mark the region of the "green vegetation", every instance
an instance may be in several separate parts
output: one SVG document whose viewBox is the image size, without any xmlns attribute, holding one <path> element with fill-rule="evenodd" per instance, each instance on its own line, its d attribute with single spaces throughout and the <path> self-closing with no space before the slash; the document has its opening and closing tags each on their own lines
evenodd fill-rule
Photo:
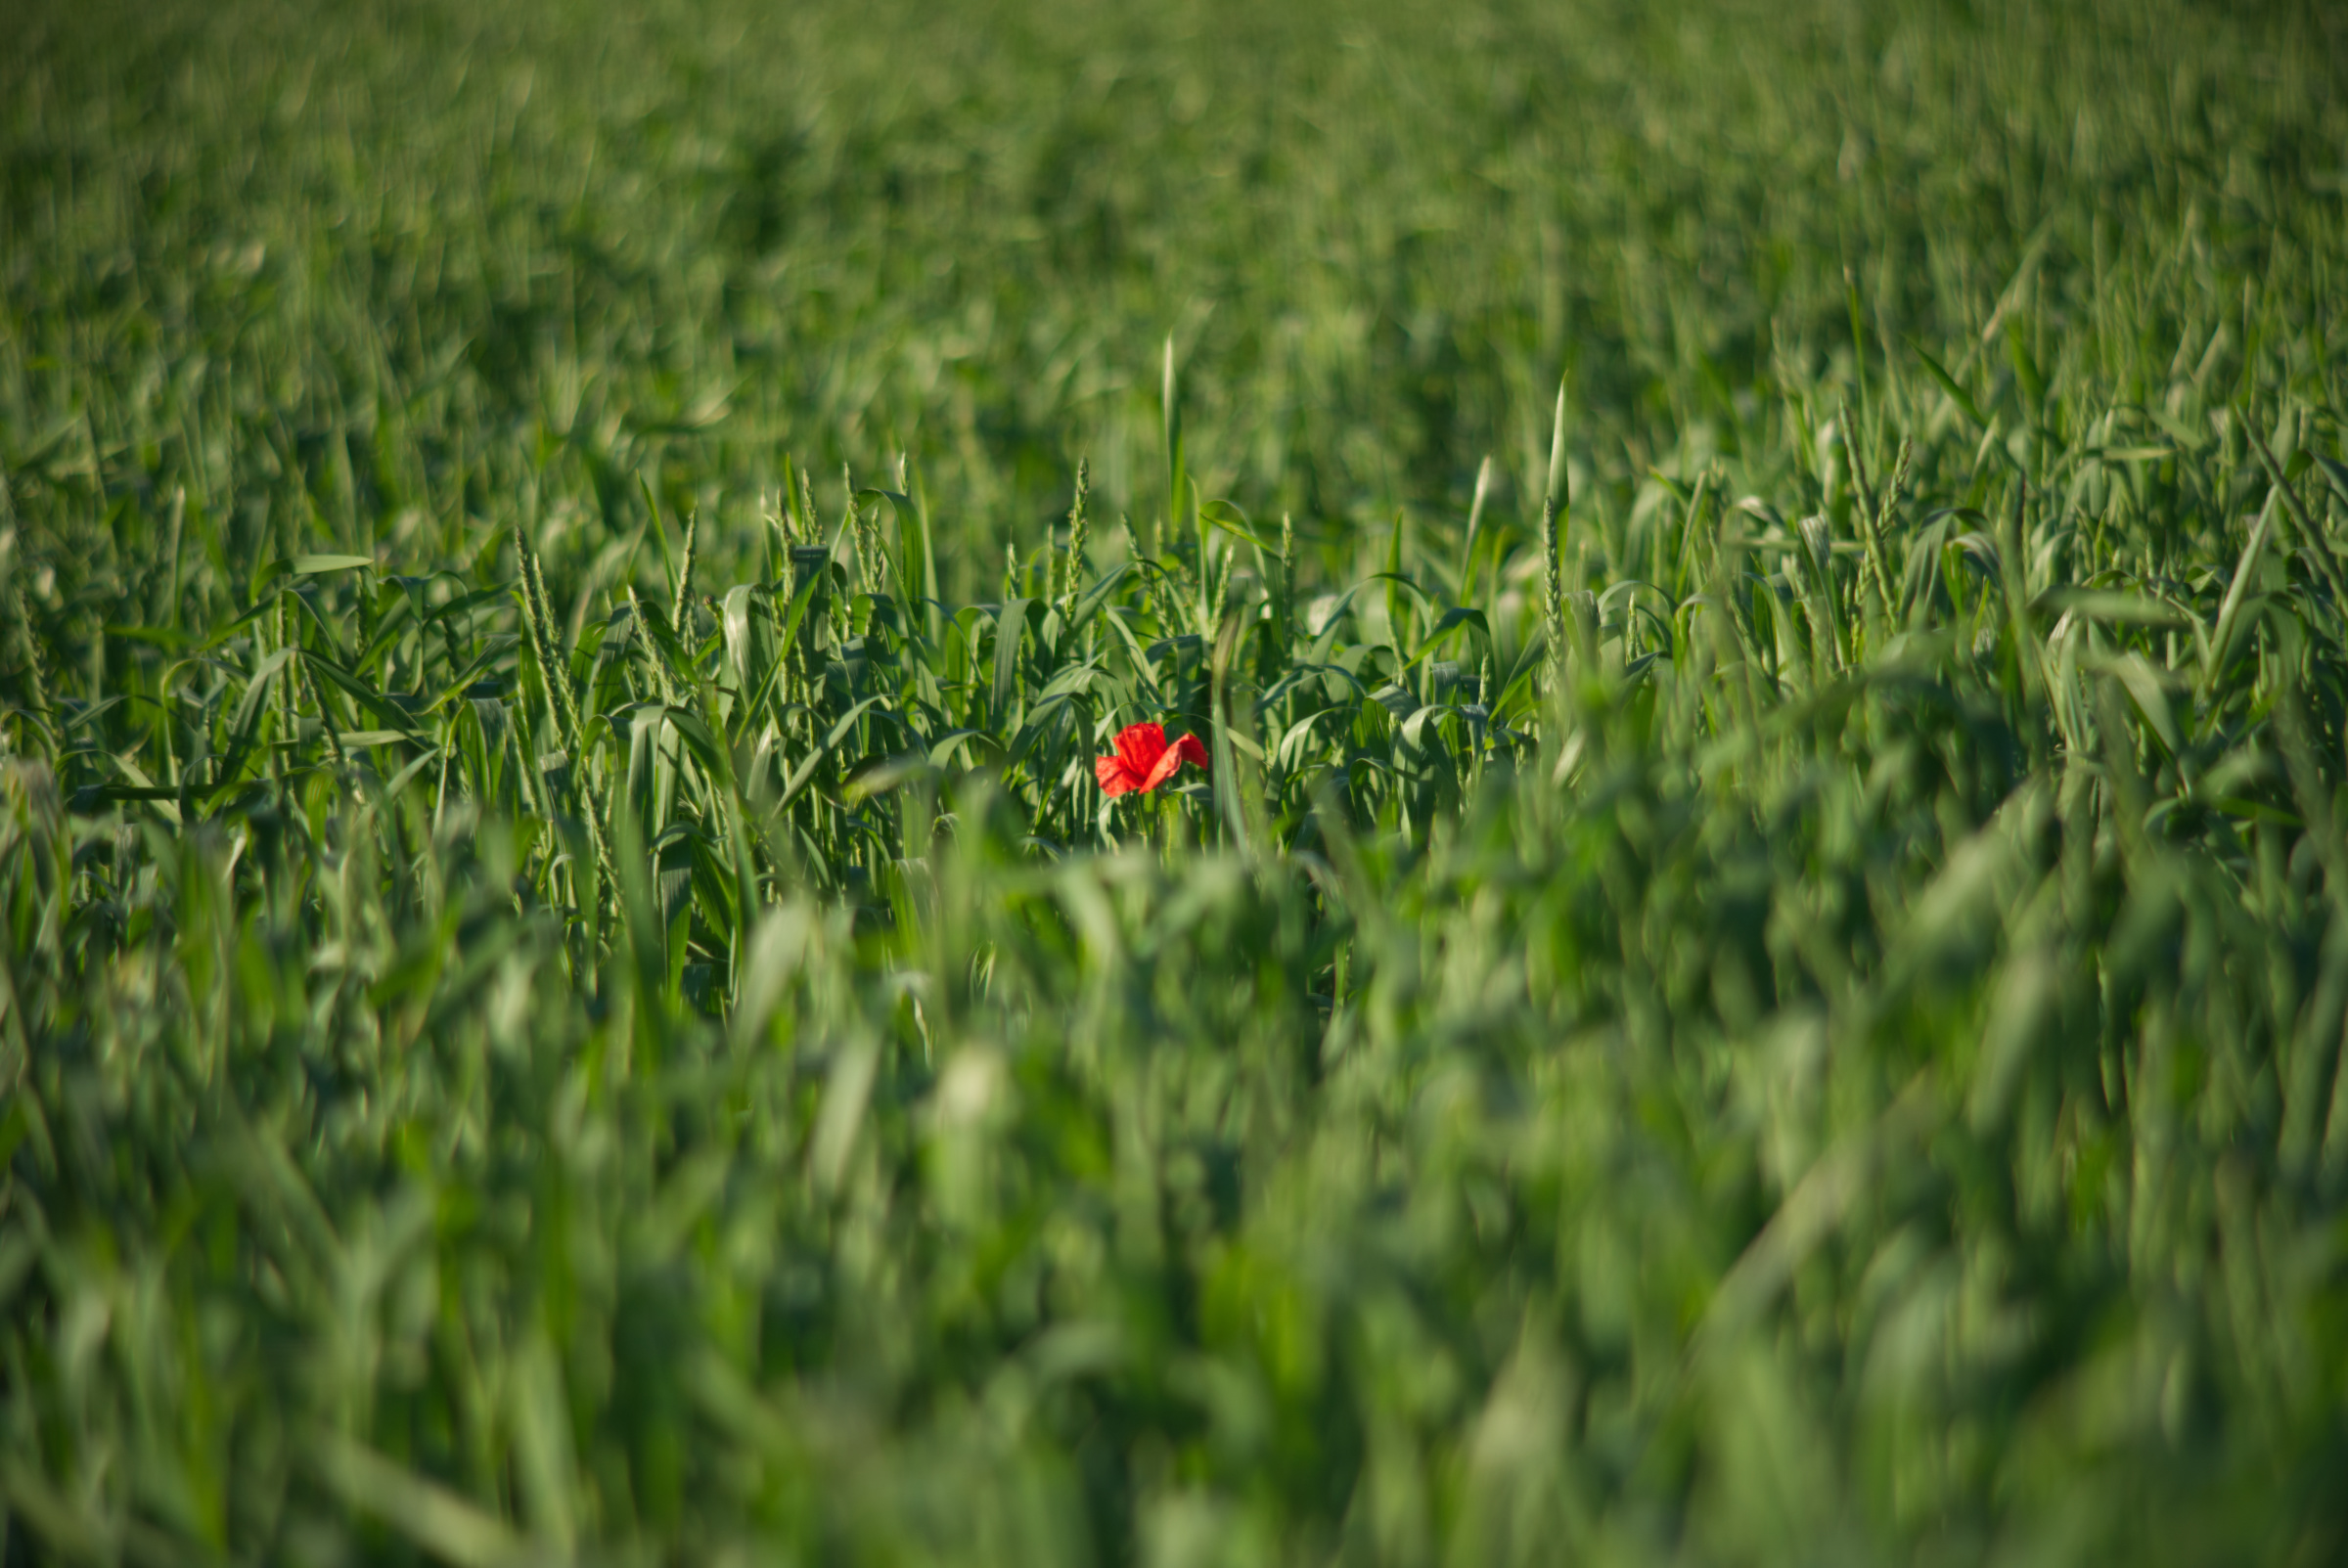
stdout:
<svg viewBox="0 0 2348 1568">
<path fill-rule="evenodd" d="M 640 5 L 120 8 L 109 1 L 0 20 L 0 1561 L 2312 1562 L 2348 1552 L 2348 612 L 2347 36 L 2323 7 L 1744 4 L 1235 7 Z M 1201 738 L 1212 767 L 1110 803 L 1092 766 L 1126 724 Z"/>
</svg>

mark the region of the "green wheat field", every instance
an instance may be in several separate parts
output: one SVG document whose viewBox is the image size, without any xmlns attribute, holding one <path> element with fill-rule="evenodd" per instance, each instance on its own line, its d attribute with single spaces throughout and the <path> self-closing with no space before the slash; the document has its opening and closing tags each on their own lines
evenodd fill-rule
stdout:
<svg viewBox="0 0 2348 1568">
<path fill-rule="evenodd" d="M 2348 1559 L 2348 18 L 2317 0 L 1466 0 L 851 3 L 18 0 L 0 33 L 0 1566 L 58 1564 L 2311 1564 Z M 1151 722 L 1200 755 L 1153 791 L 1106 795 L 1095 761 Z"/>
</svg>

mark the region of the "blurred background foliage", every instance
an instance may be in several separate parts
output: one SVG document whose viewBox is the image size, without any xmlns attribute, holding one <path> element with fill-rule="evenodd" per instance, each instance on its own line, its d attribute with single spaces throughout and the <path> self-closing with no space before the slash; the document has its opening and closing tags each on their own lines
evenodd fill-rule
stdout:
<svg viewBox="0 0 2348 1568">
<path fill-rule="evenodd" d="M 1191 448 L 1204 488 L 1334 542 L 1394 513 L 1464 514 L 1481 455 L 1494 455 L 1515 513 L 1539 490 L 1550 388 L 1569 370 L 1590 481 L 1621 488 L 1686 439 L 1730 452 L 1761 440 L 1771 386 L 1855 365 L 1851 289 L 1869 345 L 1977 335 L 2019 277 L 2036 357 L 2067 350 L 2115 384 L 2143 342 L 2170 354 L 2198 310 L 2239 309 L 2238 289 L 2285 288 L 2337 219 L 2337 25 L 2321 7 L 1690 4 L 1334 8 L 1189 4 L 1117 9 L 1026 0 L 944 8 L 878 5 L 189 7 L 23 6 L 6 22 L 8 361 L 0 384 L 14 457 L 87 464 L 146 441 L 162 449 L 128 466 L 219 510 L 263 511 L 297 467 L 333 533 L 354 531 L 436 564 L 468 540 L 414 530 L 508 510 L 529 474 L 595 531 L 633 525 L 638 471 L 716 515 L 707 543 L 747 537 L 787 451 L 818 472 L 878 473 L 911 451 L 951 515 L 948 594 L 981 598 L 1003 547 L 1063 515 L 1074 458 L 1089 454 L 1107 515 L 1144 516 L 1157 459 L 1157 345 L 1171 332 L 1187 375 Z"/>
</svg>

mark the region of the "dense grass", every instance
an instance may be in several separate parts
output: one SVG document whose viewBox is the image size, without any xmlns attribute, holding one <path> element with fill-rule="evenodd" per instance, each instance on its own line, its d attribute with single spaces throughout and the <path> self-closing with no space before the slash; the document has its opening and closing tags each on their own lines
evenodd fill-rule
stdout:
<svg viewBox="0 0 2348 1568">
<path fill-rule="evenodd" d="M 863 7 L 295 11 L 246 0 L 178 16 L 37 7 L 0 19 L 0 1505 L 7 1561 L 2330 1561 L 2348 1550 L 2348 467 L 2341 466 L 2348 58 L 2321 10 L 2081 6 L 1286 8 Z M 1213 767 L 1107 803 L 1091 761 L 1136 720 L 1200 735 Z"/>
</svg>

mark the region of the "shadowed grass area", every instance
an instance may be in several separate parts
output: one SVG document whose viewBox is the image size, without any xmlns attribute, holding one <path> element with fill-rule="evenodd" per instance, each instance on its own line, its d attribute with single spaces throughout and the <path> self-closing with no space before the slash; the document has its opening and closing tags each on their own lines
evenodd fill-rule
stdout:
<svg viewBox="0 0 2348 1568">
<path fill-rule="evenodd" d="M 359 8 L 330 19 L 246 2 L 158 23 L 96 6 L 0 21 L 0 1512 L 15 1561 L 2328 1561 L 2346 1546 L 2334 1480 L 2348 1452 L 2348 572 L 2341 418 L 2343 36 L 2314 8 L 1494 6 L 1472 12 L 913 7 Z M 1199 737 L 1210 765 L 1109 801 L 1093 762 L 1134 722 Z"/>
</svg>

